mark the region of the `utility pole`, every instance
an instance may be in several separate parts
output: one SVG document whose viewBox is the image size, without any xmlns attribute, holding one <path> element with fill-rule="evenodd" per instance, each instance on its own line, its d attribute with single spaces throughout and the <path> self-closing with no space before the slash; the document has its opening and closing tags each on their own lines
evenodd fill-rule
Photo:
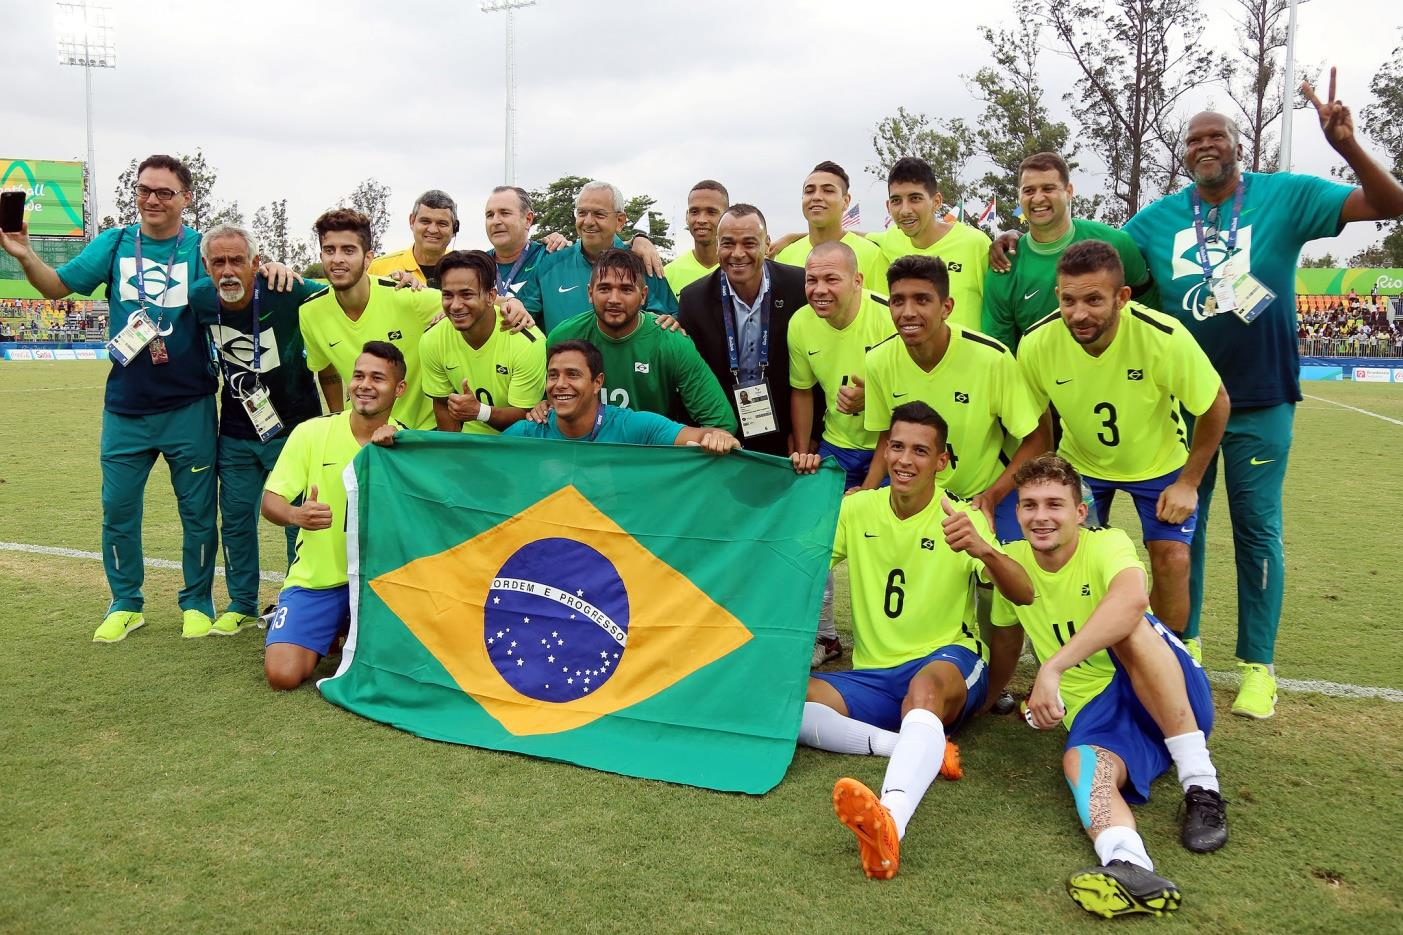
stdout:
<svg viewBox="0 0 1403 935">
<path fill-rule="evenodd" d="M 57 50 L 59 65 L 83 67 L 85 80 L 87 156 L 85 176 L 85 238 L 90 241 L 96 234 L 99 213 L 96 183 L 94 131 L 93 126 L 93 68 L 116 68 L 116 54 L 110 7 L 77 0 L 77 2 L 58 2 L 56 16 Z"/>
<path fill-rule="evenodd" d="M 536 0 L 482 0 L 481 11 L 485 13 L 504 12 L 506 18 L 505 43 L 505 130 L 504 151 L 505 185 L 515 185 L 514 163 L 515 159 L 515 78 L 514 55 L 514 10 L 535 5 Z"/>
<path fill-rule="evenodd" d="M 1294 61 L 1297 24 L 1297 0 L 1290 0 L 1288 24 L 1285 50 L 1282 125 L 1279 171 L 1287 172 L 1291 171 L 1293 115 L 1296 96 L 1295 61 Z"/>
</svg>

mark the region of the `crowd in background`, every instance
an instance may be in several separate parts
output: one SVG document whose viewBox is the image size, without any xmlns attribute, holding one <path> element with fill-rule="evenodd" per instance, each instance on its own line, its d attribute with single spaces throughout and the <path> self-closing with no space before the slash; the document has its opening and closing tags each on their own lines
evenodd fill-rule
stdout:
<svg viewBox="0 0 1403 935">
<path fill-rule="evenodd" d="M 0 298 L 0 340 L 21 341 L 105 341 L 107 337 L 107 306 L 105 302 L 65 299 L 59 300 L 8 298 Z"/>
<path fill-rule="evenodd" d="M 1385 296 L 1374 295 L 1362 298 L 1354 291 L 1345 296 L 1298 296 L 1298 338 L 1302 356 L 1343 356 L 1388 357 L 1403 356 L 1403 322 L 1390 315 L 1391 299 Z"/>
</svg>

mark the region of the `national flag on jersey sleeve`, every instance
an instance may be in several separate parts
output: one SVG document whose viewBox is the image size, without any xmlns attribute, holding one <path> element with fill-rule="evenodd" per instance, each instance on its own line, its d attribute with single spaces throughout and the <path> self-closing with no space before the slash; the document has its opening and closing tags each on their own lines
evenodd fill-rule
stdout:
<svg viewBox="0 0 1403 935">
<path fill-rule="evenodd" d="M 522 753 L 625 774 L 730 791 L 764 793 L 779 783 L 792 759 L 843 482 L 842 472 L 830 466 L 813 476 L 797 477 L 788 460 L 740 451 L 718 458 L 694 448 L 629 446 L 401 431 L 394 449 L 366 446 L 348 470 L 348 552 L 353 620 L 339 669 L 318 685 L 326 699 L 355 713 L 433 739 Z"/>
<path fill-rule="evenodd" d="M 845 211 L 841 219 L 841 228 L 844 230 L 853 230 L 859 228 L 861 224 L 860 215 L 860 204 L 855 202 Z"/>
</svg>

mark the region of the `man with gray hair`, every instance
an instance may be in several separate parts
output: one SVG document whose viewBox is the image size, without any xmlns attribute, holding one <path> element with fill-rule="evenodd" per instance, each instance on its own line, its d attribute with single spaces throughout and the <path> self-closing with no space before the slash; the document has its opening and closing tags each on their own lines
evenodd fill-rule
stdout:
<svg viewBox="0 0 1403 935">
<path fill-rule="evenodd" d="M 412 247 L 374 258 L 368 271 L 371 276 L 390 276 L 401 271 L 407 271 L 431 288 L 439 286 L 437 271 L 438 265 L 460 228 L 455 201 L 445 192 L 434 188 L 421 194 L 414 204 L 409 220 L 413 241 Z"/>
<path fill-rule="evenodd" d="M 594 262 L 610 247 L 628 249 L 628 245 L 617 235 L 627 226 L 624 195 L 616 186 L 606 182 L 592 181 L 584 185 L 576 199 L 575 217 L 577 241 L 571 246 L 552 253 L 540 260 L 517 293 L 517 297 L 547 333 L 567 319 L 592 310 L 588 289 Z M 678 308 L 676 299 L 666 279 L 659 275 L 651 274 L 646 277 L 647 296 L 646 311 L 675 316 Z"/>
<path fill-rule="evenodd" d="M 1142 209 L 1123 227 L 1144 253 L 1161 294 L 1161 310 L 1184 323 L 1218 372 L 1232 402 L 1220 449 L 1236 553 L 1237 653 L 1244 678 L 1231 712 L 1258 720 L 1273 716 L 1277 697 L 1273 660 L 1283 598 L 1282 490 L 1290 448 L 1295 404 L 1301 400 L 1294 275 L 1302 246 L 1310 240 L 1336 236 L 1349 222 L 1387 220 L 1403 215 L 1403 185 L 1360 145 L 1349 109 L 1336 98 L 1336 75 L 1331 69 L 1327 101 L 1320 101 L 1308 81 L 1300 89 L 1315 107 L 1325 140 L 1344 160 L 1360 183 L 1357 187 L 1303 174 L 1243 172 L 1238 128 L 1225 115 L 1204 111 L 1189 120 L 1182 159 L 1193 184 Z M 1190 610 L 1185 637 L 1190 646 L 1197 643 L 1206 561 L 1206 535 L 1219 458 L 1215 453 L 1197 490 L 1198 524 L 1191 543 Z"/>
<path fill-rule="evenodd" d="M 323 284 L 281 277 L 280 288 L 270 287 L 269 268 L 277 265 L 261 263 L 255 238 L 242 227 L 223 223 L 206 232 L 199 246 L 207 276 L 190 286 L 190 305 L 200 325 L 208 329 L 222 379 L 216 471 L 229 603 L 208 632 L 213 635 L 233 635 L 257 620 L 259 580 L 258 517 L 264 484 L 294 426 L 322 414 L 313 375 L 305 363 L 305 348 L 299 325 L 299 305 L 322 288 Z M 288 563 L 294 558 L 296 526 L 286 540 Z"/>
</svg>

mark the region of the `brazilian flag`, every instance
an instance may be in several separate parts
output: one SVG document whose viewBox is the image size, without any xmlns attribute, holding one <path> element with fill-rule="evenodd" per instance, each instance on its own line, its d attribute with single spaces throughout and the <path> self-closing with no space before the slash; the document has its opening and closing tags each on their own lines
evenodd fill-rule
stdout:
<svg viewBox="0 0 1403 935">
<path fill-rule="evenodd" d="M 424 737 L 560 760 L 603 770 L 721 790 L 762 794 L 778 784 L 792 759 L 844 477 L 830 462 L 816 475 L 796 477 L 788 460 L 741 451 L 719 457 L 688 447 L 648 447 L 401 431 L 392 450 L 366 445 L 348 471 L 348 552 L 353 620 L 340 668 L 318 686 L 329 702 Z"/>
</svg>

